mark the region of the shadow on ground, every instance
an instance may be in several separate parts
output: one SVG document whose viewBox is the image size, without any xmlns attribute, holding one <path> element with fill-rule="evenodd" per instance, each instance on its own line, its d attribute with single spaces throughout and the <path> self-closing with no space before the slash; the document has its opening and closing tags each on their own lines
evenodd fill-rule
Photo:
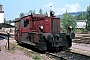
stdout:
<svg viewBox="0 0 90 60">
<path fill-rule="evenodd" d="M 57 51 L 54 49 L 49 49 L 46 51 L 41 51 L 39 50 L 34 46 L 24 43 L 22 44 L 17 44 L 23 47 L 31 50 L 38 53 L 45 54 L 47 52 L 53 53 L 62 51 L 62 49 L 61 49 Z"/>
</svg>

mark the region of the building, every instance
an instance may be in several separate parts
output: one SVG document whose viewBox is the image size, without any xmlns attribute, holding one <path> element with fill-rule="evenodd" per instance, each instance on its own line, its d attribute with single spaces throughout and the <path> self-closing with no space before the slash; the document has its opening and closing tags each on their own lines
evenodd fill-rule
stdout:
<svg viewBox="0 0 90 60">
<path fill-rule="evenodd" d="M 77 24 L 76 28 L 79 29 L 85 28 L 86 26 L 86 20 L 77 20 Z"/>
<path fill-rule="evenodd" d="M 2 23 L 4 23 L 4 14 L 3 5 L 0 4 L 0 28 L 2 28 Z"/>
</svg>

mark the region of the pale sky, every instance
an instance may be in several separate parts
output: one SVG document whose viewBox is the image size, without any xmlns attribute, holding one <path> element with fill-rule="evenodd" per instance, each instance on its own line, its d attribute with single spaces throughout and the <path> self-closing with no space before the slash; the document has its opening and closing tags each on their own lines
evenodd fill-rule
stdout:
<svg viewBox="0 0 90 60">
<path fill-rule="evenodd" d="M 4 8 L 5 14 L 4 12 L 4 17 L 9 20 L 9 19 L 13 19 L 19 17 L 19 15 L 22 11 L 23 12 L 27 14 L 30 9 L 33 10 L 35 9 L 37 14 L 40 8 L 44 11 L 42 12 L 47 12 L 45 11 L 49 12 L 50 10 L 50 6 L 52 6 L 52 10 L 54 10 L 56 15 L 60 15 L 64 13 L 65 13 L 66 9 L 68 12 L 75 12 L 82 11 L 86 11 L 88 5 L 90 5 L 90 0 L 0 0 L 0 4 L 2 4 Z"/>
</svg>

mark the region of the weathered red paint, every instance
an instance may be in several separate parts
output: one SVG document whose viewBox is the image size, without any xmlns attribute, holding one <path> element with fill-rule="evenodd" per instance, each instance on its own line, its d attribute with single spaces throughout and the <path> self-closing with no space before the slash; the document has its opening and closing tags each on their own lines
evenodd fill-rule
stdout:
<svg viewBox="0 0 90 60">
<path fill-rule="evenodd" d="M 20 22 L 21 32 L 21 33 L 24 32 L 30 32 L 30 22 L 29 19 L 30 21 L 30 17 L 28 16 L 23 18 L 22 18 Z M 27 27 L 22 27 L 22 20 L 26 20 L 27 19 L 29 21 L 29 23 Z"/>
<path fill-rule="evenodd" d="M 22 42 L 24 41 L 25 43 L 35 44 L 38 43 L 39 44 L 39 43 L 42 44 L 43 41 L 45 45 L 46 42 L 44 41 L 44 38 L 42 33 L 60 33 L 60 18 L 57 18 L 54 16 L 47 17 L 48 16 L 42 15 L 42 14 L 32 14 L 32 15 L 25 16 L 19 19 L 19 20 L 16 20 L 16 22 L 19 22 L 19 30 L 17 31 L 16 29 L 15 32 L 19 33 L 17 34 L 18 35 L 18 41 L 21 41 Z M 26 25 L 28 26 L 24 26 L 25 23 L 24 22 L 29 22 Z M 46 35 L 45 38 L 48 36 L 48 34 L 43 34 Z M 42 26 L 42 31 L 40 30 L 40 28 Z M 54 29 L 54 27 L 58 27 L 56 28 L 57 30 Z M 54 22 L 56 22 L 55 24 L 57 24 L 54 26 Z M 53 32 L 55 30 L 55 32 Z M 54 29 L 54 30 L 51 29 Z M 30 38 L 28 39 L 28 38 Z M 38 46 L 40 46 L 38 45 Z M 52 22 L 53 21 L 53 22 Z M 52 24 L 53 23 L 53 24 Z M 54 27 L 53 26 L 54 26 Z M 41 34 L 41 35 L 40 34 Z M 16 36 L 16 35 L 15 35 Z M 15 37 L 16 38 L 16 37 Z M 39 40 L 40 40 L 40 41 Z M 45 47 L 45 46 L 44 47 Z"/>
<path fill-rule="evenodd" d="M 19 28 L 20 26 L 19 33 L 19 40 L 21 35 L 22 37 L 22 33 L 34 32 L 41 33 L 40 29 L 38 28 L 41 26 L 43 26 L 43 32 L 46 33 L 51 33 L 52 32 L 51 27 L 52 29 L 51 23 L 52 19 L 54 19 L 58 21 L 57 25 L 58 23 L 57 27 L 58 25 L 58 32 L 56 33 L 60 33 L 60 18 L 51 17 L 47 17 L 44 15 L 38 14 L 35 14 L 31 15 L 25 16 L 20 19 L 15 20 L 18 21 L 19 21 Z M 22 21 L 25 21 L 23 20 L 28 20 L 29 22 L 27 27 L 22 27 Z M 36 34 L 35 36 L 37 36 Z M 37 41 L 38 41 L 38 40 L 37 39 Z"/>
<path fill-rule="evenodd" d="M 34 38 L 35 37 L 34 41 L 35 43 L 39 43 L 38 36 L 38 34 L 35 34 Z"/>
<path fill-rule="evenodd" d="M 45 26 L 44 31 L 47 32 L 51 32 L 51 22 L 50 18 L 46 18 L 44 22 L 45 24 L 45 25 L 44 28 Z"/>
</svg>

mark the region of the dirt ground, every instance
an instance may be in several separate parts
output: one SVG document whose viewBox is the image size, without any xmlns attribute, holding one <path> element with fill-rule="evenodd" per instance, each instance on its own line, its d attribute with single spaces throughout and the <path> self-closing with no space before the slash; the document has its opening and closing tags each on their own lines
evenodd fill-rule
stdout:
<svg viewBox="0 0 90 60">
<path fill-rule="evenodd" d="M 19 49 L 12 50 L 8 50 L 7 47 L 7 40 L 3 39 L 5 40 L 0 40 L 0 51 L 1 49 L 0 54 L 0 60 L 33 60 L 32 57 L 27 57 L 29 56 L 24 55 L 23 51 L 17 50 Z M 13 39 L 9 41 L 11 42 L 9 43 L 15 43 L 17 42 Z M 13 47 L 10 46 L 10 48 L 14 49 L 13 48 Z"/>
<path fill-rule="evenodd" d="M 18 45 L 16 41 L 12 38 L 10 38 L 10 50 L 8 50 L 8 48 L 7 39 L 1 40 L 0 41 L 0 49 L 1 47 L 0 56 L 0 60 L 55 60 L 50 58 L 44 54 L 40 54 L 29 49 L 21 47 L 22 46 Z"/>
</svg>

